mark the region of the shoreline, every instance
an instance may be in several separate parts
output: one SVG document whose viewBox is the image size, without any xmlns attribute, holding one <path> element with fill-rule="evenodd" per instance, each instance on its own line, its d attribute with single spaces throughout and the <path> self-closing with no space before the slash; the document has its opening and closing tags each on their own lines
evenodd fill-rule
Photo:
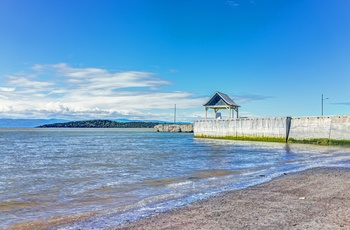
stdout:
<svg viewBox="0 0 350 230">
<path fill-rule="evenodd" d="M 350 168 L 315 168 L 300 172 L 286 175 L 274 179 L 268 182 L 243 189 L 229 192 L 193 203 L 167 212 L 158 214 L 123 225 L 112 228 L 117 230 L 138 229 L 255 229 L 350 229 Z"/>
</svg>

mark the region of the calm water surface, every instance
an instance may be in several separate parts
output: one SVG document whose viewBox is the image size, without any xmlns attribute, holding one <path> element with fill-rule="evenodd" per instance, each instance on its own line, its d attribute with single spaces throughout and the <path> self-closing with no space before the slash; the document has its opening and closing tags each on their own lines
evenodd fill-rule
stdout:
<svg viewBox="0 0 350 230">
<path fill-rule="evenodd" d="M 285 173 L 297 172 L 308 168 L 329 166 L 338 167 L 349 167 L 350 159 L 350 148 L 303 145 L 290 145 L 278 143 L 247 142 L 203 139 L 194 139 L 193 134 L 177 133 L 156 133 L 151 129 L 0 129 L 0 229 L 9 229 L 13 227 L 25 228 L 28 224 L 41 224 L 52 229 L 95 229 L 111 227 L 132 220 L 179 206 L 226 191 L 242 188 L 270 180 Z"/>
</svg>

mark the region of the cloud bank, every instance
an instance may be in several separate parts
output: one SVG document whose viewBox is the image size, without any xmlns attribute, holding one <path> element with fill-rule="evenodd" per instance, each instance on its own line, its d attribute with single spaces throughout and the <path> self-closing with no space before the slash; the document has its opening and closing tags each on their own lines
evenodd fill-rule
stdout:
<svg viewBox="0 0 350 230">
<path fill-rule="evenodd" d="M 329 104 L 336 105 L 341 105 L 350 106 L 350 102 L 333 102 Z"/>
<path fill-rule="evenodd" d="M 235 101 L 239 104 L 243 104 L 248 103 L 254 101 L 260 100 L 264 100 L 274 98 L 271 96 L 260 95 L 254 94 L 242 94 L 240 95 L 234 95 Z"/>
<path fill-rule="evenodd" d="M 27 118 L 49 118 L 53 117 L 58 118 L 80 119 L 99 118 L 115 118 L 126 117 L 132 119 L 163 119 L 170 114 L 165 110 L 171 110 L 175 103 L 183 109 L 200 107 L 205 99 L 195 97 L 189 92 L 176 91 L 168 92 L 161 89 L 173 83 L 156 77 L 154 73 L 139 71 L 112 72 L 105 69 L 97 68 L 76 68 L 64 63 L 50 65 L 35 65 L 30 70 L 2 77 L 3 81 L 0 81 L 0 117 Z M 153 113 L 156 109 L 157 113 Z"/>
</svg>

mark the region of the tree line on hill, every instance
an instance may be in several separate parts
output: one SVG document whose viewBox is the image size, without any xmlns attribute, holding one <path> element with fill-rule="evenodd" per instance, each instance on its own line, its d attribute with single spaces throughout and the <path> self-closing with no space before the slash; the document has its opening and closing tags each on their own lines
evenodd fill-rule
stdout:
<svg viewBox="0 0 350 230">
<path fill-rule="evenodd" d="M 86 121 L 76 121 L 61 123 L 48 124 L 44 125 L 38 126 L 38 128 L 152 128 L 161 123 L 155 122 L 144 122 L 140 121 L 134 122 L 120 122 L 109 120 L 88 120 Z"/>
</svg>

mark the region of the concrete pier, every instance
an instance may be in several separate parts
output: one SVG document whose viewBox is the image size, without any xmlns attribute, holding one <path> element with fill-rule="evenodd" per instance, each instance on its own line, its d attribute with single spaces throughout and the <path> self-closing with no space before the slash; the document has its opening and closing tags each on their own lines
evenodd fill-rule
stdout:
<svg viewBox="0 0 350 230">
<path fill-rule="evenodd" d="M 340 115 L 338 116 L 306 117 L 277 117 L 255 118 L 243 118 L 224 120 L 217 119 L 213 120 L 203 120 L 195 121 L 194 126 L 194 136 L 200 138 L 218 138 L 240 140 L 251 140 L 266 141 L 289 142 L 308 143 L 327 144 L 333 144 L 350 145 L 350 115 Z"/>
</svg>

